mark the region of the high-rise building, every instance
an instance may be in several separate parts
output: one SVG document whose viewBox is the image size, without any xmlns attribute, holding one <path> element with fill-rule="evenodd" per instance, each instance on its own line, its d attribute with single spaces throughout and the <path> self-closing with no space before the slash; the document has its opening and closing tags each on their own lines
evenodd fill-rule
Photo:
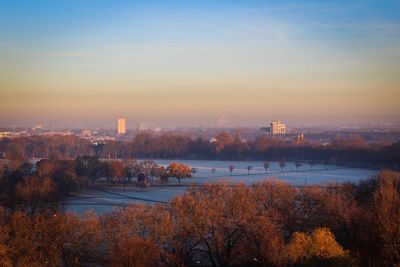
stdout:
<svg viewBox="0 0 400 267">
<path fill-rule="evenodd" d="M 84 137 L 89 137 L 91 134 L 90 130 L 86 128 L 83 128 L 82 131 L 81 135 Z"/>
<path fill-rule="evenodd" d="M 286 125 L 282 123 L 278 120 L 275 120 L 270 123 L 270 134 L 285 134 L 286 132 Z"/>
<path fill-rule="evenodd" d="M 125 134 L 126 130 L 126 123 L 124 118 L 119 118 L 118 121 L 118 134 Z"/>
<path fill-rule="evenodd" d="M 297 134 L 294 140 L 294 143 L 297 144 L 303 144 L 305 139 L 304 138 L 304 133 L 299 133 L 301 134 Z"/>
</svg>

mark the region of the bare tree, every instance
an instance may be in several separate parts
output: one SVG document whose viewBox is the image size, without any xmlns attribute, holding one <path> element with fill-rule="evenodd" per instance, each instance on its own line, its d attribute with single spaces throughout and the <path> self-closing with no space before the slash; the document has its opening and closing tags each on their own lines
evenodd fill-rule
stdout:
<svg viewBox="0 0 400 267">
<path fill-rule="evenodd" d="M 266 173 L 267 171 L 268 170 L 270 166 L 270 162 L 268 161 L 264 161 L 264 169 Z"/>
<path fill-rule="evenodd" d="M 234 172 L 234 165 L 230 165 L 229 168 L 230 175 L 231 177 L 233 170 Z"/>
<path fill-rule="evenodd" d="M 279 161 L 279 165 L 281 169 L 281 172 L 283 172 L 283 170 L 286 166 L 286 160 L 282 159 Z"/>
<path fill-rule="evenodd" d="M 251 171 L 253 167 L 250 165 L 246 167 L 246 168 L 248 172 L 249 175 L 250 173 L 250 169 Z"/>
<path fill-rule="evenodd" d="M 211 170 L 213 176 L 216 170 L 214 167 L 211 169 Z"/>
<path fill-rule="evenodd" d="M 191 170 L 192 175 L 194 178 L 194 176 L 197 172 L 197 168 L 193 167 Z"/>
</svg>

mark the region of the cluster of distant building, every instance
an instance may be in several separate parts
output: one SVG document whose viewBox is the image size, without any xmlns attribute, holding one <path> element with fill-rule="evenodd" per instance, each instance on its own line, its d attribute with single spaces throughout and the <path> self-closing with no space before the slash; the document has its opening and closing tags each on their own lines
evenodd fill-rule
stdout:
<svg viewBox="0 0 400 267">
<path fill-rule="evenodd" d="M 201 138 L 205 140 L 215 141 L 215 136 L 222 131 L 226 132 L 234 136 L 240 132 L 240 137 L 243 142 L 247 140 L 253 140 L 266 134 L 271 137 L 278 137 L 279 139 L 301 145 L 307 142 L 318 142 L 324 144 L 329 144 L 332 140 L 345 139 L 351 139 L 358 136 L 370 142 L 374 141 L 397 142 L 400 138 L 400 126 L 397 128 L 372 128 L 368 127 L 338 128 L 326 128 L 322 127 L 312 128 L 292 128 L 288 129 L 284 122 L 277 120 L 273 120 L 264 127 L 260 128 L 261 132 L 253 128 L 223 128 L 219 127 L 203 128 L 205 127 L 171 129 L 167 128 L 161 128 L 154 123 L 148 122 L 138 122 L 136 129 L 128 124 L 125 118 L 119 118 L 115 120 L 116 126 L 111 129 L 107 128 L 96 128 L 92 129 L 86 128 L 80 128 L 64 129 L 43 124 L 39 124 L 33 127 L 8 127 L 0 128 L 0 140 L 34 136 L 75 136 L 80 138 L 89 140 L 92 144 L 99 144 L 114 140 L 127 141 L 132 140 L 137 133 L 143 131 L 147 131 L 156 134 L 161 134 L 164 132 L 168 132 L 179 135 L 182 134 L 194 138 Z"/>
<path fill-rule="evenodd" d="M 163 129 L 156 125 L 156 124 L 148 122 L 138 122 L 137 125 L 136 131 L 141 131 L 145 130 L 152 131 L 155 133 L 160 132 L 164 130 L 167 130 L 167 128 L 165 128 Z M 120 137 L 126 134 L 126 122 L 125 118 L 119 118 L 117 121 L 117 132 Z"/>
<path fill-rule="evenodd" d="M 269 127 L 263 127 L 259 129 L 263 131 L 271 135 L 282 135 L 286 134 L 286 125 L 278 120 L 274 120 L 271 122 Z M 294 136 L 293 142 L 297 144 L 303 144 L 305 140 L 304 137 L 304 133 L 301 133 Z"/>
<path fill-rule="evenodd" d="M 13 132 L 0 132 L 0 138 L 12 138 L 24 136 L 29 136 L 33 134 L 44 135 L 48 136 L 57 135 L 77 135 L 83 138 L 88 138 L 92 137 L 97 134 L 86 128 L 82 128 L 82 132 L 78 133 L 71 131 L 47 131 L 41 126 L 36 126 L 32 129 L 32 133 L 28 133 L 27 131 Z M 262 127 L 261 130 L 266 132 L 272 135 L 279 135 L 286 134 L 286 125 L 278 120 L 271 121 L 269 127 Z M 117 137 L 123 137 L 126 133 L 126 118 L 117 118 Z M 145 127 L 138 123 L 138 131 Z M 114 139 L 113 137 L 109 136 L 104 136 L 103 139 Z M 158 127 L 153 130 L 156 131 L 160 130 Z"/>
<path fill-rule="evenodd" d="M 268 127 L 262 127 L 261 130 L 266 132 L 269 134 L 273 135 L 286 134 L 286 125 L 278 120 L 273 120 L 275 121 L 270 122 L 270 126 Z"/>
<path fill-rule="evenodd" d="M 265 131 L 270 134 L 275 135 L 282 134 L 286 134 L 286 125 L 278 120 L 275 120 L 270 123 L 270 127 L 265 127 L 261 128 L 261 130 Z M 117 129 L 117 133 L 120 135 L 122 135 L 126 133 L 126 122 L 125 118 L 119 118 L 118 120 Z"/>
<path fill-rule="evenodd" d="M 7 138 L 9 139 L 23 137 L 27 137 L 32 135 L 26 131 L 1 131 L 0 134 L 0 141 L 3 138 Z"/>
<path fill-rule="evenodd" d="M 117 118 L 117 135 L 115 135 L 115 130 L 104 130 L 98 129 L 91 131 L 90 129 L 84 128 L 80 131 L 74 130 L 69 130 L 59 131 L 47 130 L 42 126 L 36 126 L 28 131 L 30 132 L 25 131 L 15 132 L 0 132 L 0 138 L 13 138 L 18 137 L 35 135 L 52 136 L 59 135 L 63 136 L 70 135 L 74 135 L 78 136 L 82 138 L 89 139 L 94 142 L 103 142 L 109 140 L 127 140 L 132 137 L 132 133 L 127 133 L 127 126 L 125 118 Z M 269 127 L 263 127 L 259 129 L 271 135 L 285 135 L 287 132 L 287 128 L 285 124 L 278 120 L 274 120 L 270 122 Z M 297 143 L 302 143 L 304 140 L 304 134 L 300 134 L 294 137 L 294 141 Z M 149 128 L 139 122 L 137 130 L 138 131 Z M 153 129 L 155 133 L 162 130 L 157 127 Z"/>
<path fill-rule="evenodd" d="M 127 132 L 126 122 L 125 118 L 117 118 L 117 135 L 115 134 L 115 130 L 105 129 L 96 129 L 92 130 L 87 128 L 75 129 L 53 130 L 55 129 L 48 128 L 43 125 L 38 125 L 31 128 L 18 128 L 14 130 L 2 131 L 0 129 L 0 140 L 4 138 L 9 138 L 9 139 L 21 137 L 38 136 L 69 136 L 73 135 L 81 138 L 88 139 L 94 142 L 99 143 L 106 141 L 113 140 L 127 140 L 132 137 L 132 133 Z M 157 127 L 151 127 L 154 126 L 149 124 L 143 123 L 138 123 L 137 131 L 152 129 L 154 132 L 158 132 L 162 130 L 161 128 Z"/>
</svg>

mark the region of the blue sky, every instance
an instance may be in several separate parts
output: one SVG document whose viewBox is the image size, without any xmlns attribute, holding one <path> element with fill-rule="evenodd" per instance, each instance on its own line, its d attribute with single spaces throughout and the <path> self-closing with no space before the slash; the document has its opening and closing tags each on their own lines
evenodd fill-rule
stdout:
<svg viewBox="0 0 400 267">
<path fill-rule="evenodd" d="M 14 1 L 0 0 L 0 92 L 2 96 L 0 111 L 11 115 L 0 119 L 0 125 L 25 124 L 45 121 L 50 122 L 62 119 L 68 125 L 92 124 L 98 126 L 108 126 L 116 117 L 125 116 L 130 121 L 146 121 L 169 126 L 216 124 L 221 116 L 225 116 L 231 126 L 257 126 L 271 119 L 279 118 L 298 125 L 367 122 L 382 120 L 392 120 L 399 115 L 400 83 L 400 1 L 83 1 Z"/>
</svg>

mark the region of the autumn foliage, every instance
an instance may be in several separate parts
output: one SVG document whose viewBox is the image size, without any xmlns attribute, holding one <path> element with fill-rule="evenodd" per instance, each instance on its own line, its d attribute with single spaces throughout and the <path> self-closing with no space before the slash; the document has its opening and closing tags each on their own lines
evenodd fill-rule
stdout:
<svg viewBox="0 0 400 267">
<path fill-rule="evenodd" d="M 168 204 L 150 205 L 134 205 L 102 215 L 89 214 L 79 215 L 65 213 L 54 207 L 47 207 L 45 199 L 33 205 L 19 206 L 13 209 L 8 205 L 0 210 L 0 266 L 212 266 L 395 266 L 400 264 L 399 254 L 400 250 L 400 201 L 399 197 L 400 173 L 384 170 L 378 176 L 359 184 L 336 184 L 299 188 L 274 180 L 268 180 L 249 186 L 242 184 L 217 183 L 189 188 L 183 195 L 175 197 Z M 49 171 L 44 171 L 37 179 L 27 175 L 16 188 L 17 197 L 31 200 L 40 199 L 43 194 L 40 190 L 33 195 L 29 188 L 39 183 L 45 191 L 54 186 L 48 180 Z"/>
<path fill-rule="evenodd" d="M 344 250 L 336 241 L 334 236 L 329 229 L 325 228 L 316 228 L 313 232 L 309 234 L 300 232 L 295 232 L 292 236 L 291 241 L 287 245 L 285 249 L 286 255 L 288 257 L 288 261 L 294 263 L 313 261 L 319 261 L 333 259 L 342 257 L 346 256 L 346 252 Z"/>
</svg>

